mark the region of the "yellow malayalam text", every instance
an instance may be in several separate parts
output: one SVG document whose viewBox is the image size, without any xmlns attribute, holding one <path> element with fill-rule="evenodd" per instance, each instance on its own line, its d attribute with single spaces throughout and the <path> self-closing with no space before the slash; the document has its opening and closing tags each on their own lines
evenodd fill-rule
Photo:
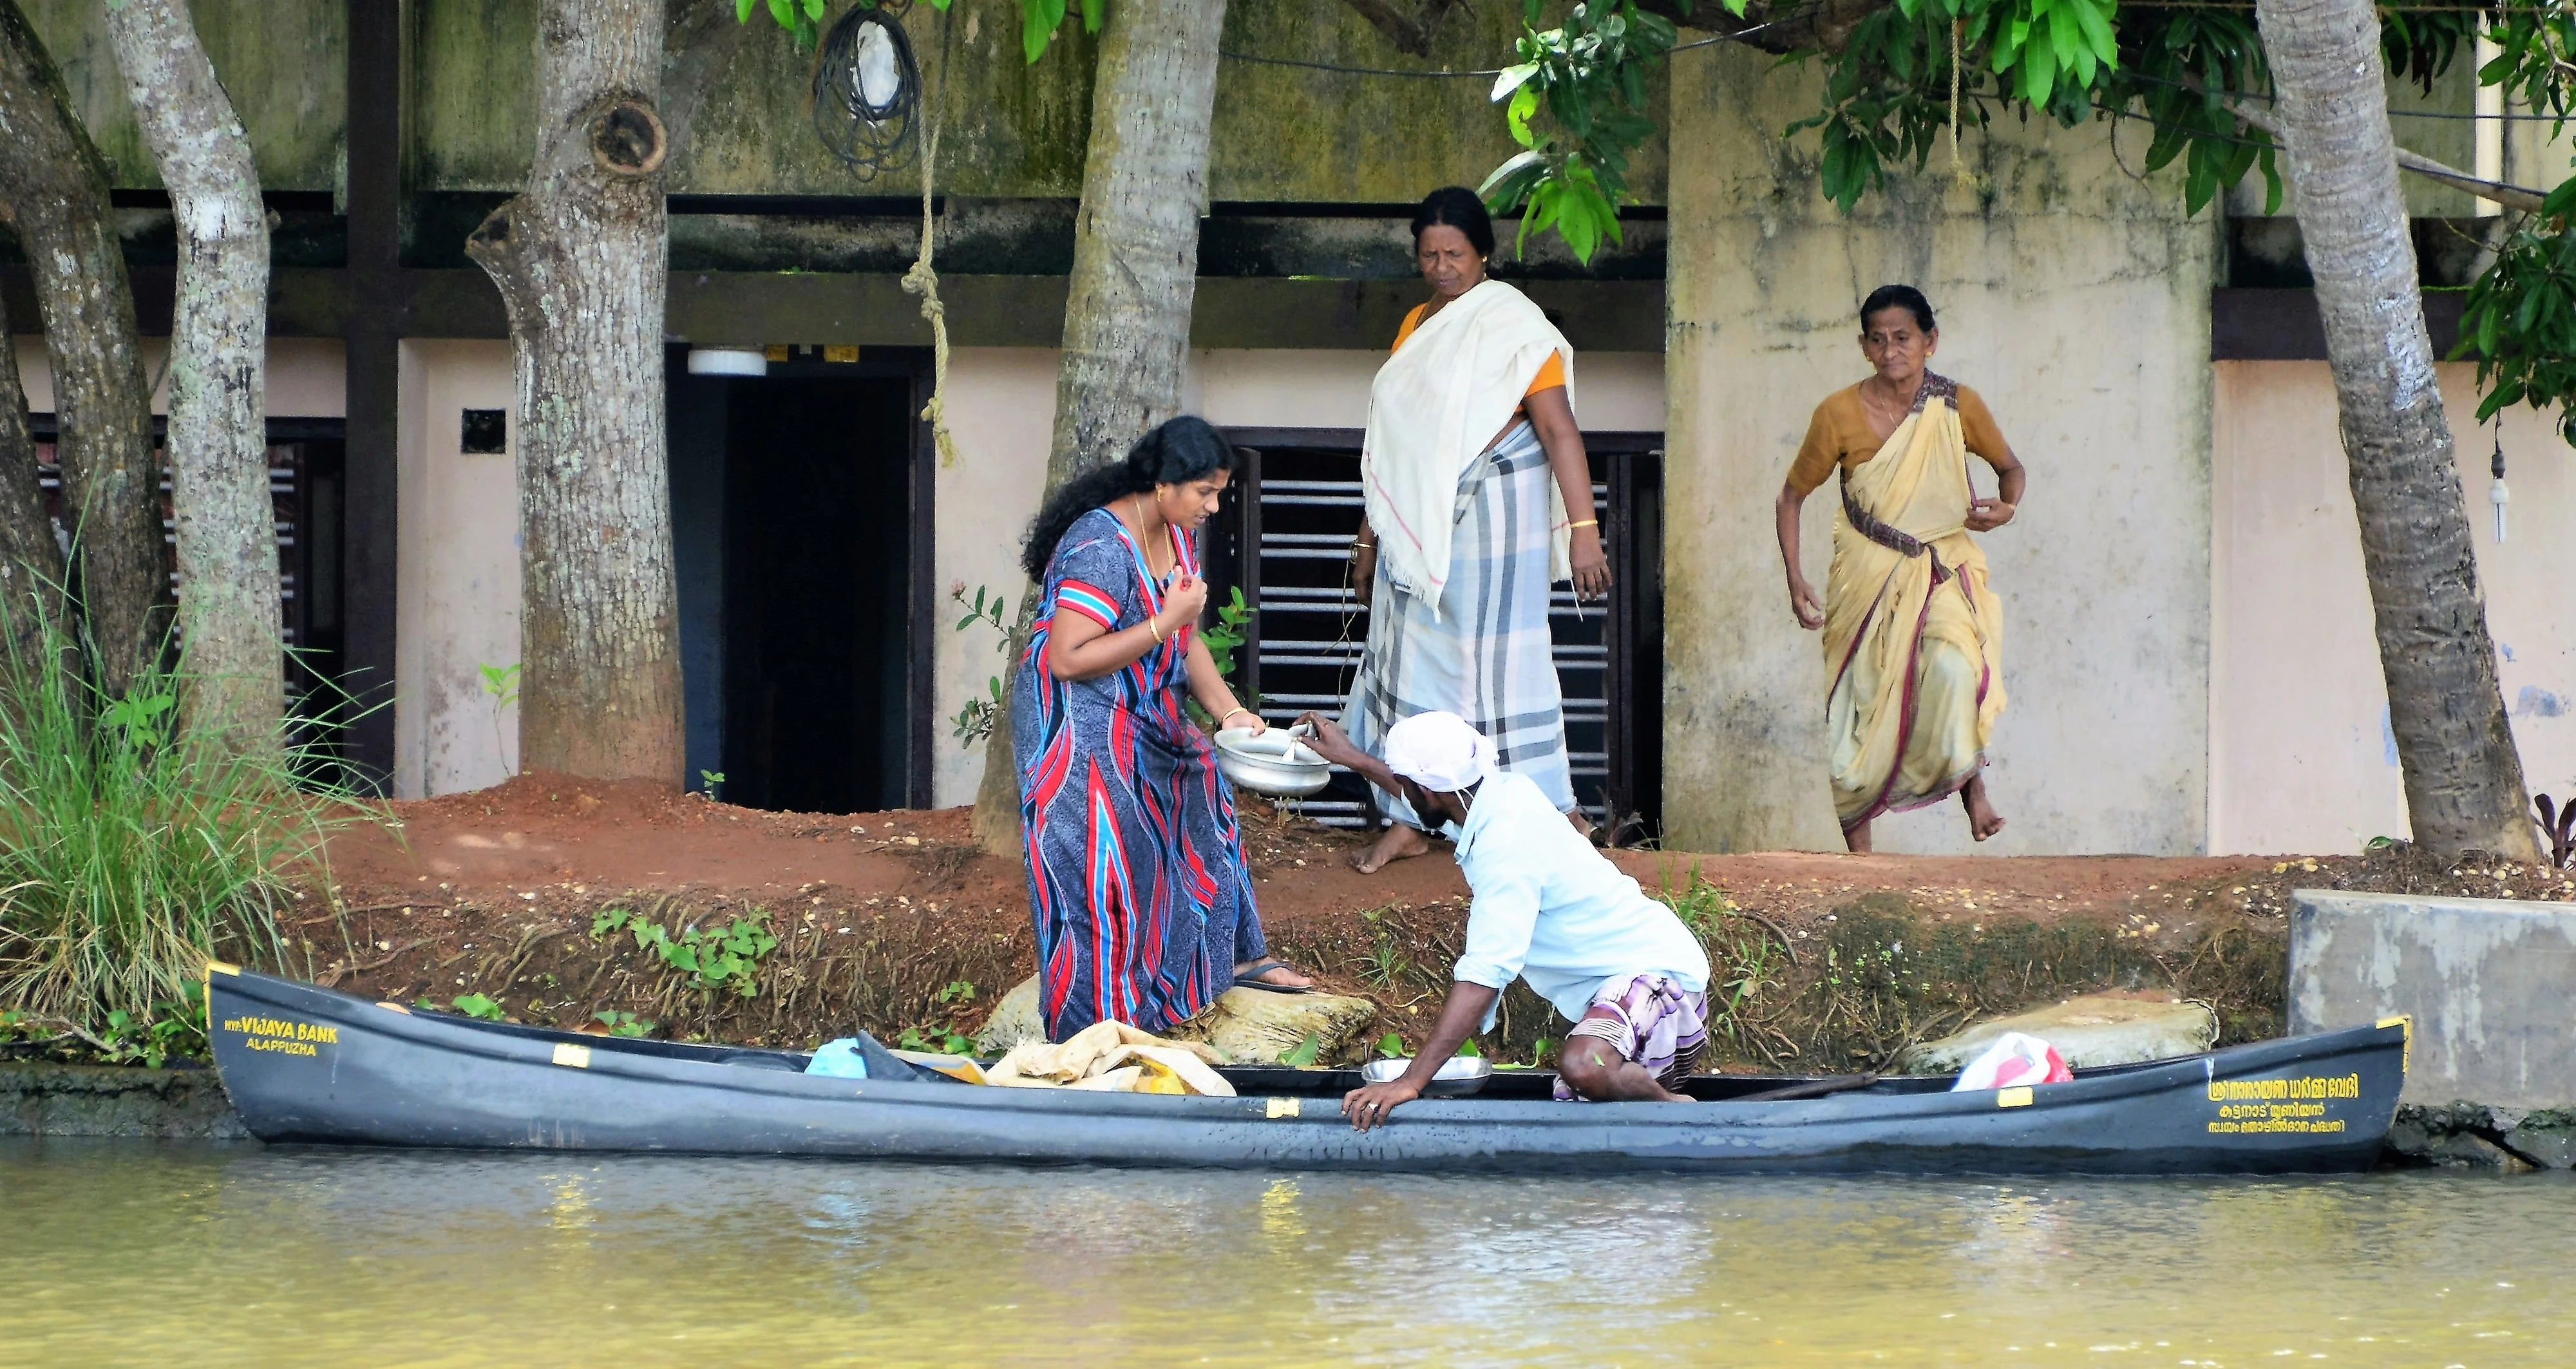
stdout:
<svg viewBox="0 0 2576 1369">
<path fill-rule="evenodd" d="M 2348 1128 L 2345 1118 L 2327 1116 L 2329 1102 L 2360 1097 L 2360 1076 L 2356 1073 L 2347 1075 L 2213 1081 L 2207 1085 L 2207 1099 L 2218 1105 L 2215 1118 L 2206 1123 L 2207 1133 L 2225 1135 L 2302 1134 L 2340 1134 Z"/>
</svg>

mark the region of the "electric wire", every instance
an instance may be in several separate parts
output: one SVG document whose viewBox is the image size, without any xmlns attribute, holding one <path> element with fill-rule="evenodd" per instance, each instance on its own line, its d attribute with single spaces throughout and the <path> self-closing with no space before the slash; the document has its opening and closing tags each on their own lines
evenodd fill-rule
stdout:
<svg viewBox="0 0 2576 1369">
<path fill-rule="evenodd" d="M 822 143 L 863 182 L 909 167 L 916 157 L 921 73 L 909 39 L 900 22 L 913 0 L 877 0 L 852 9 L 833 25 L 821 43 L 812 84 L 814 126 Z"/>
<path fill-rule="evenodd" d="M 1289 67 L 1341 74 L 1428 79 L 1490 79 L 1501 75 L 1507 68 L 1463 70 L 1431 70 L 1364 67 L 1228 51 L 1219 54 L 1226 60 L 1251 64 Z M 1790 21 L 1784 17 L 1732 32 L 1678 44 L 1667 50 L 1664 55 L 1738 41 Z"/>
</svg>

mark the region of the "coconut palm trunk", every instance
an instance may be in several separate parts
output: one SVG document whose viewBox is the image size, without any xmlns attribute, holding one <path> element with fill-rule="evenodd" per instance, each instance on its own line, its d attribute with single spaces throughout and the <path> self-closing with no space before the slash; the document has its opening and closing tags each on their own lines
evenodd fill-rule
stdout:
<svg viewBox="0 0 2576 1369">
<path fill-rule="evenodd" d="M 169 370 L 168 451 L 178 571 L 178 620 L 192 679 L 186 706 L 193 719 L 224 735 L 237 750 L 276 744 L 284 708 L 280 583 L 267 457 L 264 371 L 270 236 L 249 140 L 180 0 L 125 0 L 107 5 L 107 28 L 137 121 L 170 193 L 180 244 Z"/>
<path fill-rule="evenodd" d="M 1224 0 L 1117 0 L 1108 7 L 1100 49 L 1065 325 L 1046 491 L 1123 454 L 1147 429 L 1179 413 L 1188 344 Z M 986 850 L 1009 857 L 1021 849 L 1019 798 L 1007 707 L 990 738 L 972 826 Z M 1034 585 L 1022 605 L 1013 643 L 1024 641 L 1038 606 Z"/>
<path fill-rule="evenodd" d="M 543 0 L 538 19 L 537 147 L 526 190 L 494 211 L 470 238 L 468 252 L 496 282 L 506 306 L 514 350 L 523 593 L 520 743 L 524 767 L 596 778 L 681 779 L 684 734 L 667 464 L 663 341 L 668 257 L 663 175 L 670 140 L 659 114 L 666 18 L 663 0 Z"/>
<path fill-rule="evenodd" d="M 169 566 L 161 528 L 157 467 L 129 277 L 110 209 L 107 167 L 72 110 L 59 70 L 14 0 L 0 0 L 0 206 L 28 258 L 43 322 L 59 427 L 56 448 L 73 535 L 78 587 L 98 653 L 99 684 L 122 695 L 135 669 L 162 645 Z"/>
<path fill-rule="evenodd" d="M 2278 114 L 2334 380 L 2389 706 L 2414 840 L 2445 859 L 2475 849 L 2526 860 L 2537 856 L 2522 772 L 2505 712 L 2464 501 L 2424 318 L 2386 103 L 2380 20 L 2370 0 L 2257 0 L 2258 21 L 2279 97 Z"/>
</svg>

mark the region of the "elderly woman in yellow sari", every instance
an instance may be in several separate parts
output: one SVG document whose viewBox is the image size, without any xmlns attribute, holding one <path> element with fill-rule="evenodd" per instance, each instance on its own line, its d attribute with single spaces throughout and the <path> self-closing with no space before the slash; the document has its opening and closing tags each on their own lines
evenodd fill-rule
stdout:
<svg viewBox="0 0 2576 1369">
<path fill-rule="evenodd" d="M 1939 342 L 1932 308 L 1914 287 L 1890 284 L 1872 292 L 1862 306 L 1860 346 L 1876 374 L 1820 403 L 1775 506 L 1792 610 L 1804 628 L 1823 629 L 1832 794 L 1847 844 L 1856 853 L 1871 850 L 1871 820 L 1961 794 L 1973 838 L 1983 842 L 2004 827 L 1982 780 L 1986 748 L 2005 700 L 2000 671 L 2001 614 L 1982 553 L 1971 537 L 2013 521 L 2027 478 L 1976 392 L 1925 369 Z M 1826 595 L 1820 601 L 1800 569 L 1799 515 L 1806 497 L 1839 469 L 1842 495 Z M 1998 476 L 1998 497 L 1976 498 L 1965 459 L 1971 452 L 1986 461 Z"/>
</svg>

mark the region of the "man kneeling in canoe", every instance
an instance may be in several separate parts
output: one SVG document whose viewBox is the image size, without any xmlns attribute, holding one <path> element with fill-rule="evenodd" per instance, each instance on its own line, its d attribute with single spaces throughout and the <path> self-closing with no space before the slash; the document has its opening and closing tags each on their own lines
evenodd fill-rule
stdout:
<svg viewBox="0 0 2576 1369">
<path fill-rule="evenodd" d="M 1667 906 L 1654 900 L 1572 828 L 1531 779 L 1495 768 L 1493 743 L 1453 713 L 1429 712 L 1401 719 L 1385 734 L 1383 761 L 1358 750 L 1332 721 L 1310 712 L 1311 750 L 1407 801 L 1415 812 L 1443 826 L 1473 895 L 1464 948 L 1442 1011 L 1405 1076 L 1346 1094 L 1342 1112 L 1363 1132 L 1415 1097 L 1472 1033 L 1491 1028 L 1502 989 L 1519 976 L 1575 1024 L 1561 1052 L 1557 1097 L 1595 1101 L 1689 1101 L 1674 1090 L 1707 1038 L 1705 988 L 1709 967 L 1704 948 Z"/>
</svg>

